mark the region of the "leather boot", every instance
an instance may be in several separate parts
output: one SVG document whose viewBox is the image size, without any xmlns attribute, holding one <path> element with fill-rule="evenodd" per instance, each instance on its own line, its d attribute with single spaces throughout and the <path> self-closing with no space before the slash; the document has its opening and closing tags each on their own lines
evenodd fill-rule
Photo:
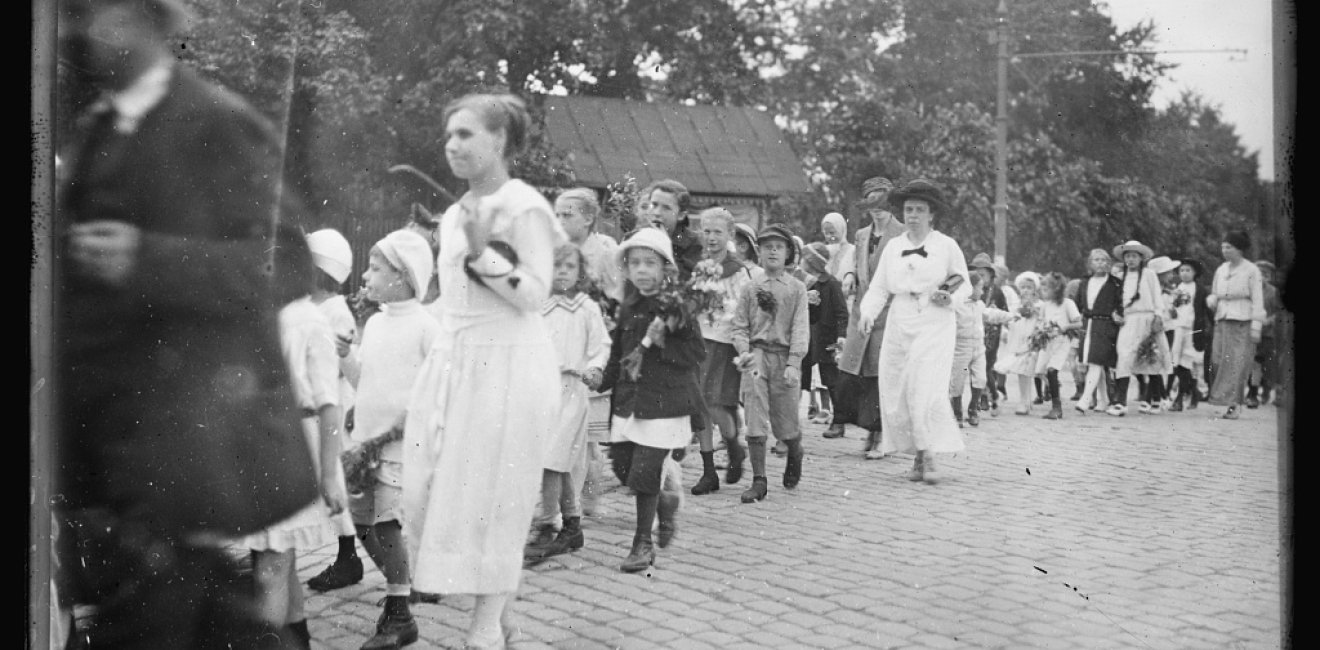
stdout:
<svg viewBox="0 0 1320 650">
<path fill-rule="evenodd" d="M 401 647 L 416 642 L 419 637 L 419 627 L 406 606 L 406 597 L 397 597 L 387 596 L 385 608 L 377 622 L 376 633 L 361 646 L 361 650 L 396 650 Z M 390 599 L 401 598 L 402 604 Z"/>
<path fill-rule="evenodd" d="M 741 503 L 751 503 L 763 500 L 768 492 L 768 481 L 766 477 L 754 477 L 752 486 L 741 495 Z"/>
<path fill-rule="evenodd" d="M 743 465 L 747 455 L 747 451 L 740 441 L 735 439 L 729 442 L 728 451 L 729 461 L 726 473 L 725 482 L 731 484 L 738 483 L 742 478 L 744 469 Z"/>
<path fill-rule="evenodd" d="M 658 526 L 656 544 L 660 548 L 666 548 L 676 536 L 678 528 L 677 523 L 677 516 L 681 503 L 680 494 L 661 491 L 657 505 Z"/>
<path fill-rule="evenodd" d="M 719 490 L 719 478 L 713 469 L 709 471 L 704 471 L 702 475 L 690 490 L 693 495 L 702 495 Z"/>
<path fill-rule="evenodd" d="M 800 481 L 804 451 L 799 447 L 797 454 L 790 452 L 787 457 L 785 469 L 782 482 L 784 487 L 790 489 L 796 487 Z"/>
<path fill-rule="evenodd" d="M 581 549 L 584 545 L 584 536 L 580 525 L 581 517 L 564 517 L 563 526 L 554 539 L 548 544 L 530 552 L 525 550 L 524 557 L 528 564 L 533 566 L 553 556 L 564 554 Z"/>
<path fill-rule="evenodd" d="M 864 450 L 866 460 L 874 460 L 883 459 L 885 455 L 881 448 L 882 431 L 877 430 L 868 432 L 868 438 Z"/>
<path fill-rule="evenodd" d="M 971 388 L 971 399 L 968 406 L 966 421 L 969 426 L 975 427 L 979 426 L 979 416 L 978 412 L 983 396 L 981 389 Z"/>
<path fill-rule="evenodd" d="M 719 490 L 719 479 L 715 469 L 714 459 L 713 461 L 714 451 L 702 451 L 700 454 L 702 459 L 703 469 L 702 475 L 695 485 L 691 489 L 692 495 L 702 495 Z"/>
<path fill-rule="evenodd" d="M 620 566 L 620 571 L 631 573 L 642 571 L 654 565 L 655 555 L 652 540 L 648 536 L 635 538 L 630 553 Z"/>
<path fill-rule="evenodd" d="M 1062 418 L 1061 400 L 1059 396 L 1059 388 L 1058 371 L 1053 369 L 1047 370 L 1047 382 L 1051 403 L 1051 409 L 1044 417 L 1044 419 L 1057 420 Z"/>
</svg>

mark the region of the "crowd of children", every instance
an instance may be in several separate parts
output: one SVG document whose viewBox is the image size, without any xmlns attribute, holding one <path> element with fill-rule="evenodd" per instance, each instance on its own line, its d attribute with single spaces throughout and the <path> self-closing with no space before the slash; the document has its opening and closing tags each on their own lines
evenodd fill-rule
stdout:
<svg viewBox="0 0 1320 650">
<path fill-rule="evenodd" d="M 804 243 L 782 224 L 753 232 L 722 207 L 700 213 L 702 256 L 684 278 L 668 232 L 645 225 L 620 242 L 594 231 L 600 205 L 588 190 L 569 190 L 554 205 L 566 236 L 553 250 L 553 274 L 534 312 L 555 354 L 557 416 L 530 450 L 488 449 L 492 462 L 510 453 L 535 460 L 539 474 L 508 483 L 539 487 L 539 504 L 520 526 L 516 519 L 454 544 L 494 544 L 491 535 L 519 537 L 523 568 L 584 547 L 588 495 L 602 492 L 602 447 L 615 477 L 634 497 L 635 530 L 622 572 L 645 571 L 677 536 L 682 502 L 679 456 L 694 440 L 700 447 L 702 473 L 690 492 L 701 497 L 721 488 L 714 458 L 717 439 L 729 457 L 724 483 L 740 483 L 745 459 L 751 462 L 752 484 L 739 495 L 742 503 L 762 501 L 770 491 L 765 457 L 770 436 L 784 447 L 783 488 L 794 489 L 802 479 L 803 445 L 799 409 L 805 392 L 819 423 L 833 423 L 831 410 L 855 408 L 839 390 L 839 353 L 858 300 L 855 276 L 846 288 L 836 275 L 841 241 Z M 459 444 L 457 438 L 411 440 L 409 431 L 434 432 L 440 408 L 477 418 L 481 405 L 431 404 L 434 392 L 456 391 L 453 365 L 488 364 L 476 355 L 435 360 L 446 327 L 435 316 L 459 308 L 436 299 L 436 287 L 464 287 L 508 274 L 469 273 L 463 284 L 436 270 L 437 242 L 468 235 L 438 223 L 439 238 L 409 227 L 391 233 L 372 246 L 363 279 L 367 310 L 354 315 L 340 291 L 353 268 L 348 243 L 334 230 L 316 231 L 306 238 L 323 280 L 312 293 L 288 305 L 280 317 L 285 353 L 305 415 L 307 442 L 318 463 L 323 498 L 296 516 L 240 540 L 251 552 L 262 615 L 285 628 L 295 647 L 309 647 L 301 587 L 296 578 L 297 554 L 338 541 L 337 559 L 307 585 L 320 592 L 360 582 L 363 570 L 354 545 L 359 541 L 387 582 L 384 606 L 367 649 L 402 647 L 420 638 L 408 605 L 440 595 L 412 589 L 421 562 L 427 586 L 493 599 L 474 612 L 472 647 L 498 647 L 510 638 L 506 595 L 517 585 L 486 548 L 488 566 L 459 569 L 460 555 L 426 557 L 444 542 L 410 537 L 463 535 L 458 529 L 433 530 L 434 522 L 410 520 L 418 499 L 435 501 L 437 489 L 469 490 L 453 465 L 441 487 L 436 444 Z M 948 289 L 954 320 L 947 397 L 957 426 L 979 426 L 983 412 L 997 418 L 1007 375 L 1017 375 L 1017 415 L 1030 415 L 1035 404 L 1050 403 L 1045 419 L 1063 418 L 1061 376 L 1073 376 L 1075 411 L 1125 415 L 1130 377 L 1138 376 L 1139 412 L 1197 408 L 1212 385 L 1234 416 L 1233 390 L 1252 409 L 1275 395 L 1272 342 L 1257 333 L 1278 308 L 1278 293 L 1257 281 L 1273 268 L 1227 260 L 1210 288 L 1200 282 L 1204 268 L 1196 261 L 1153 257 L 1150 248 L 1133 241 L 1088 255 L 1088 276 L 1070 282 L 1059 272 L 1009 274 L 982 252 L 966 265 L 969 289 Z M 693 311 L 678 304 L 698 282 L 715 298 Z M 1211 342 L 1224 325 L 1239 328 L 1254 347 Z M 915 480 L 938 481 L 929 452 L 914 465 Z M 419 473 L 428 492 L 409 494 Z M 881 449 L 876 431 L 865 451 Z M 675 184 L 652 189 L 671 193 Z"/>
</svg>

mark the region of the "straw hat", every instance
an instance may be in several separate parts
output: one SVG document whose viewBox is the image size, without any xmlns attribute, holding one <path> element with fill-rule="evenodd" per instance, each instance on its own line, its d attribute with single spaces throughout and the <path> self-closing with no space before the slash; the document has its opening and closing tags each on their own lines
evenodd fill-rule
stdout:
<svg viewBox="0 0 1320 650">
<path fill-rule="evenodd" d="M 1158 275 L 1175 270 L 1181 265 L 1178 262 L 1166 256 L 1160 256 L 1149 260 L 1146 266 Z"/>
<path fill-rule="evenodd" d="M 1125 252 L 1132 251 L 1136 251 L 1142 255 L 1144 259 L 1149 260 L 1153 255 L 1153 251 L 1148 247 L 1135 240 L 1130 240 L 1114 248 L 1112 252 L 1115 259 L 1121 261 Z"/>
</svg>

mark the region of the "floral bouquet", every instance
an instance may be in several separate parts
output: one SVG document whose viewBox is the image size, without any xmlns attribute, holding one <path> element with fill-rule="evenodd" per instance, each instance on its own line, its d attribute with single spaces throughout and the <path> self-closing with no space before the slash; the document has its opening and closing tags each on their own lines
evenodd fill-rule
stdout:
<svg viewBox="0 0 1320 650">
<path fill-rule="evenodd" d="M 1019 316 L 1024 319 L 1031 319 L 1037 317 L 1037 311 L 1035 303 L 1024 301 L 1017 310 Z"/>
<path fill-rule="evenodd" d="M 356 496 L 366 493 L 375 483 L 374 470 L 380 466 L 381 451 L 388 443 L 401 440 L 403 436 L 403 429 L 396 427 L 385 433 L 342 453 L 341 457 L 348 494 Z"/>
<path fill-rule="evenodd" d="M 1029 351 L 1034 352 L 1045 350 L 1053 339 L 1060 335 L 1062 331 L 1058 324 L 1051 321 L 1038 324 L 1031 334 L 1029 340 Z"/>
<path fill-rule="evenodd" d="M 710 259 L 703 259 L 695 266 L 688 284 L 688 290 L 695 302 L 695 308 L 698 313 L 705 313 L 708 324 L 713 324 L 718 313 L 723 310 L 727 292 L 721 280 L 722 268 L 720 264 Z"/>
<path fill-rule="evenodd" d="M 1173 307 L 1177 308 L 1185 305 L 1191 302 L 1191 296 L 1186 291 L 1178 290 L 1174 292 Z"/>
<path fill-rule="evenodd" d="M 1166 335 L 1161 331 L 1151 331 L 1141 342 L 1137 349 L 1136 358 L 1137 364 L 1145 366 L 1158 366 L 1160 363 L 1159 337 L 1163 337 Z"/>
<path fill-rule="evenodd" d="M 667 331 L 676 331 L 685 327 L 694 320 L 695 316 L 701 309 L 702 302 L 708 299 L 705 291 L 695 288 L 694 279 L 682 284 L 668 284 L 654 297 L 659 306 L 657 318 L 662 319 L 665 323 Z M 663 347 L 664 340 L 652 341 L 648 335 L 640 344 L 621 359 L 621 368 L 633 382 L 641 376 L 644 349 L 652 344 Z M 693 278 L 699 277 L 694 271 Z"/>
</svg>

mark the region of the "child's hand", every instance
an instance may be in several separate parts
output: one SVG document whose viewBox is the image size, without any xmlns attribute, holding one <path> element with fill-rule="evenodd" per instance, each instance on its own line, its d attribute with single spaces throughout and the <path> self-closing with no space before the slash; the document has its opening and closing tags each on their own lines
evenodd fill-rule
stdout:
<svg viewBox="0 0 1320 650">
<path fill-rule="evenodd" d="M 337 334 L 335 343 L 338 356 L 342 358 L 346 357 L 350 354 L 353 341 L 353 337 L 352 334 Z"/>
<path fill-rule="evenodd" d="M 948 307 L 951 303 L 951 293 L 942 289 L 932 292 L 930 299 L 931 303 L 939 307 Z"/>
<path fill-rule="evenodd" d="M 649 325 L 645 337 L 650 339 L 652 345 L 656 346 L 663 347 L 666 328 L 665 320 L 657 316 Z"/>
<path fill-rule="evenodd" d="M 740 372 L 747 372 L 751 370 L 754 365 L 754 354 L 751 350 L 735 357 L 735 365 Z"/>
<path fill-rule="evenodd" d="M 799 385 L 801 378 L 801 371 L 799 367 L 791 365 L 785 367 L 783 377 L 786 384 L 793 385 Z"/>
<path fill-rule="evenodd" d="M 1124 321 L 1124 318 L 1122 314 L 1115 311 L 1112 316 L 1113 322 L 1119 325 L 1122 325 Z"/>
<path fill-rule="evenodd" d="M 820 305 L 820 291 L 813 289 L 807 291 L 807 297 L 809 305 Z"/>
<path fill-rule="evenodd" d="M 346 503 L 346 496 L 336 477 L 331 474 L 322 477 L 320 484 L 320 490 L 321 496 L 331 515 L 336 515 L 340 513 L 344 510 Z"/>
</svg>

